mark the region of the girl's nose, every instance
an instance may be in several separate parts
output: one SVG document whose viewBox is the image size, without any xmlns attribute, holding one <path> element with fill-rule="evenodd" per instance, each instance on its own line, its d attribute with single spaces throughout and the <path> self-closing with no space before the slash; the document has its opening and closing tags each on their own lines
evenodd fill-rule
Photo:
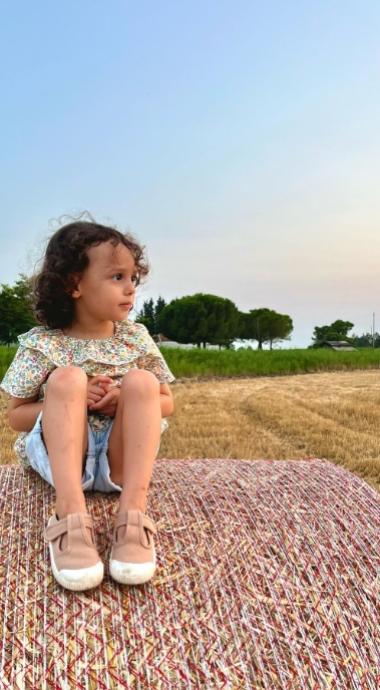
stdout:
<svg viewBox="0 0 380 690">
<path fill-rule="evenodd" d="M 134 294 L 136 287 L 132 280 L 132 278 L 131 278 L 125 282 L 124 293 L 129 295 L 130 294 Z"/>
</svg>

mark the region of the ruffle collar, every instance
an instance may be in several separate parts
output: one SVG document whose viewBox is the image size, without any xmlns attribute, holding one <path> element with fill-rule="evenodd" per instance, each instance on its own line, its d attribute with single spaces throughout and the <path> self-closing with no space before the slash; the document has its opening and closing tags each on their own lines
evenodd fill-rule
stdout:
<svg viewBox="0 0 380 690">
<path fill-rule="evenodd" d="M 57 366 L 63 366 L 72 361 L 79 365 L 87 361 L 93 361 L 100 364 L 119 365 L 131 362 L 137 358 L 151 353 L 154 342 L 143 324 L 127 321 L 115 322 L 115 333 L 111 337 L 96 340 L 90 339 L 83 339 L 65 335 L 61 329 L 50 329 L 44 326 L 38 326 L 25 333 L 18 336 L 20 346 L 39 351 Z"/>
</svg>

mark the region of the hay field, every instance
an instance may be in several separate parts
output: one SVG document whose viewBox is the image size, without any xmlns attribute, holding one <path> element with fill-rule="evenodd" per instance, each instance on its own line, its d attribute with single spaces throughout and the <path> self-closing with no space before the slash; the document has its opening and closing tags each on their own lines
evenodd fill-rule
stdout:
<svg viewBox="0 0 380 690">
<path fill-rule="evenodd" d="M 159 457 L 174 458 L 194 458 L 293 459 L 309 457 L 325 458 L 343 466 L 361 477 L 380 492 L 380 372 L 376 370 L 355 371 L 272 377 L 213 379 L 203 380 L 181 379 L 172 386 L 177 411 L 170 421 L 170 429 L 163 435 Z M 12 447 L 16 434 L 7 428 L 4 412 L 5 396 L 0 397 L 0 413 L 1 463 L 15 462 Z"/>
<path fill-rule="evenodd" d="M 237 458 L 254 459 L 264 458 L 287 459 L 310 457 L 324 458 L 341 465 L 360 476 L 380 492 L 380 372 L 376 370 L 324 373 L 287 376 L 213 380 L 197 382 L 189 380 L 174 384 L 176 411 L 170 429 L 164 434 L 160 453 L 161 457 Z"/>
</svg>

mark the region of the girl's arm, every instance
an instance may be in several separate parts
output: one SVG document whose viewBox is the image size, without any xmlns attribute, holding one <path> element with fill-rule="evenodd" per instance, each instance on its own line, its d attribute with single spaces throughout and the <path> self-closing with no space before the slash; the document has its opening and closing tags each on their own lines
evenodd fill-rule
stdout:
<svg viewBox="0 0 380 690">
<path fill-rule="evenodd" d="M 174 404 L 172 392 L 168 384 L 166 383 L 164 384 L 160 384 L 160 392 L 161 414 L 162 417 L 167 417 L 173 414 L 174 408 Z"/>
<path fill-rule="evenodd" d="M 43 402 L 36 402 L 36 396 L 29 398 L 18 398 L 12 396 L 9 401 L 7 413 L 9 423 L 12 429 L 19 432 L 24 431 L 29 431 L 34 427 L 37 417 L 43 406 Z M 173 396 L 169 384 L 160 384 L 161 417 L 167 417 L 173 414 L 174 408 Z"/>
<path fill-rule="evenodd" d="M 89 405 L 89 411 L 98 411 L 109 416 L 114 417 L 116 413 L 117 406 L 120 393 L 120 388 L 114 384 L 107 387 L 109 388 L 106 394 L 99 400 Z M 160 396 L 161 418 L 169 416 L 173 413 L 174 407 L 173 396 L 168 384 L 160 384 Z"/>
<path fill-rule="evenodd" d="M 22 431 L 30 431 L 33 427 L 43 404 L 42 402 L 36 402 L 37 396 L 30 398 L 18 398 L 12 396 L 9 401 L 7 411 L 8 420 L 10 425 L 13 430 L 21 432 Z"/>
</svg>

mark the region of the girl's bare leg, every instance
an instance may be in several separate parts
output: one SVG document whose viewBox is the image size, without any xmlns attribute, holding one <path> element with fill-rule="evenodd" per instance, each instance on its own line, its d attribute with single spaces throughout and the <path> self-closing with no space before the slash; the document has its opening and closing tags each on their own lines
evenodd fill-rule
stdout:
<svg viewBox="0 0 380 690">
<path fill-rule="evenodd" d="M 87 447 L 87 377 L 83 370 L 77 367 L 68 366 L 57 368 L 49 377 L 43 406 L 42 419 L 43 438 L 48 452 L 56 493 L 56 511 L 59 518 L 65 517 L 68 513 L 83 512 L 87 511 L 84 495 L 81 486 L 82 466 Z"/>
<path fill-rule="evenodd" d="M 146 512 L 147 494 L 159 443 L 161 431 L 161 414 L 159 381 L 150 371 L 135 369 L 128 372 L 123 378 L 117 410 L 109 440 L 108 455 L 112 481 L 123 487 L 120 497 L 119 512 L 124 512 L 133 508 Z"/>
</svg>

